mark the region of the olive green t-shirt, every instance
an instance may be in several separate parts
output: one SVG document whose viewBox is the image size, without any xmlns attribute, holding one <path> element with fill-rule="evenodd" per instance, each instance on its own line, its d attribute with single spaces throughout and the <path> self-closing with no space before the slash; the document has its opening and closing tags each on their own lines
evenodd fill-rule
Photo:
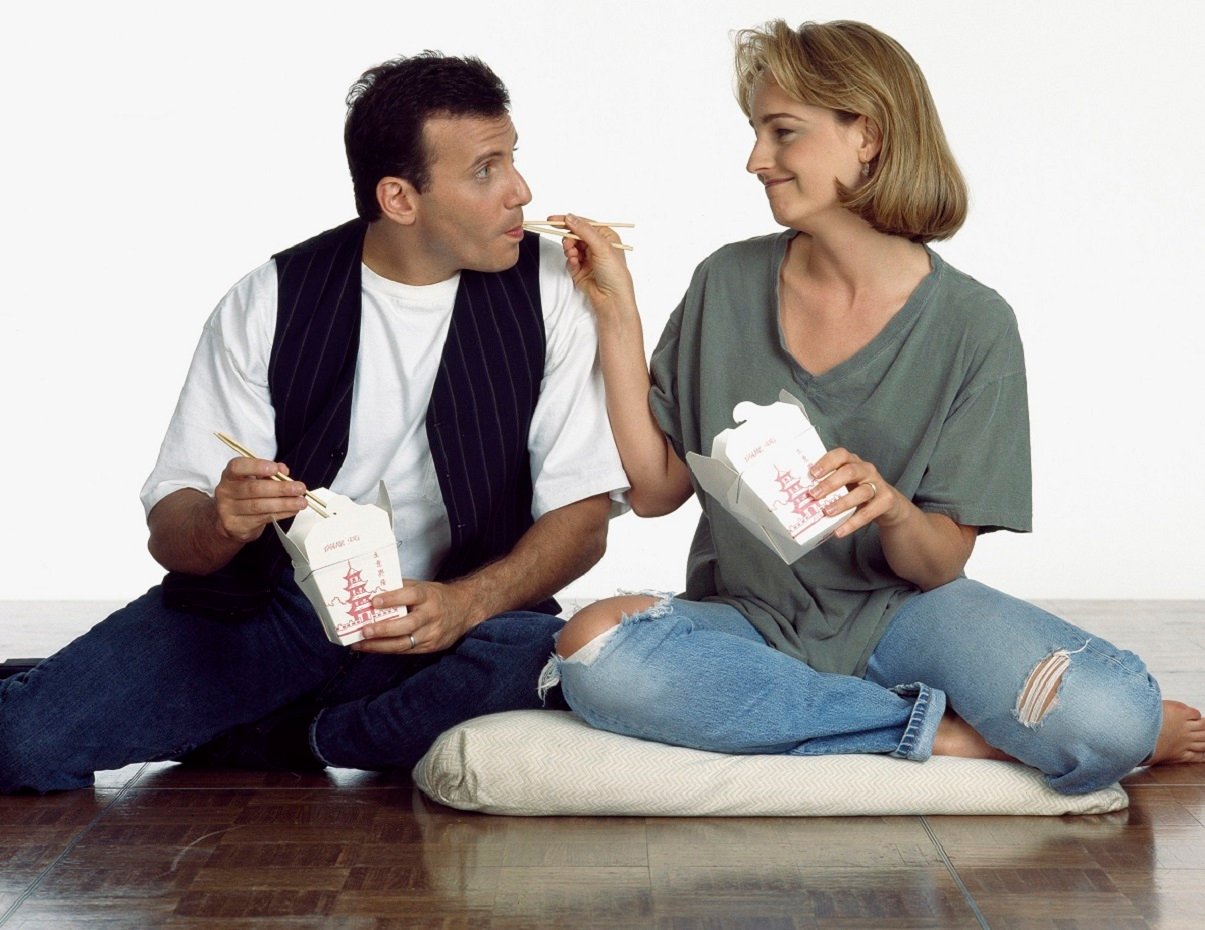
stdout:
<svg viewBox="0 0 1205 930">
<path fill-rule="evenodd" d="M 733 425 L 732 411 L 737 402 L 773 403 L 784 388 L 800 400 L 826 448 L 843 447 L 876 466 L 886 480 L 923 510 L 943 514 L 963 525 L 1028 532 L 1031 528 L 1030 445 L 1023 351 L 1013 311 L 997 293 L 953 268 L 930 250 L 931 270 L 883 330 L 854 356 L 819 376 L 811 376 L 787 352 L 778 320 L 778 273 L 793 230 L 721 247 L 698 267 L 683 300 L 672 315 L 652 357 L 651 408 L 681 456 L 690 451 L 709 455 L 714 435 Z M 891 572 L 883 553 L 874 524 L 840 540 L 834 536 L 790 565 L 745 529 L 695 483 L 703 511 L 689 554 L 686 598 L 716 599 L 735 605 L 772 646 L 822 671 L 860 675 L 896 609 L 919 589 Z"/>
</svg>

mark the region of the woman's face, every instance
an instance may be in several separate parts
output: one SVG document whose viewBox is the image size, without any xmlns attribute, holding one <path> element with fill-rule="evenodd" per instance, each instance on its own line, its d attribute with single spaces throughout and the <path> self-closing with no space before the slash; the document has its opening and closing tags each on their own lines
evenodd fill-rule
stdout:
<svg viewBox="0 0 1205 930">
<path fill-rule="evenodd" d="M 756 134 L 756 141 L 746 166 L 763 184 L 775 220 L 782 225 L 806 231 L 812 230 L 817 219 L 834 210 L 846 212 L 837 201 L 837 181 L 852 189 L 861 182 L 861 161 L 859 157 L 864 141 L 865 120 L 861 118 L 849 123 L 841 123 L 833 110 L 802 103 L 791 97 L 772 80 L 759 81 L 753 96 L 750 121 Z"/>
</svg>

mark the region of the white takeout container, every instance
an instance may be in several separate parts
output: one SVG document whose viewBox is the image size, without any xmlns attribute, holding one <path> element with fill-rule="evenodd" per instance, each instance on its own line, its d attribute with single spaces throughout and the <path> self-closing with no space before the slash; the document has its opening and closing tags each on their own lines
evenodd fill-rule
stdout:
<svg viewBox="0 0 1205 930">
<path fill-rule="evenodd" d="M 741 524 L 789 564 L 825 541 L 854 511 L 846 511 L 834 517 L 825 516 L 822 507 L 847 493 L 843 486 L 819 502 L 807 495 L 815 482 L 808 471 L 827 451 L 799 400 L 783 390 L 777 402 L 764 406 L 745 401 L 734 406 L 733 420 L 740 425 L 723 431 L 714 438 L 710 457 L 688 451 L 687 462 L 702 488 L 722 504 Z"/>
<path fill-rule="evenodd" d="M 274 522 L 278 537 L 293 562 L 296 582 L 318 613 L 330 641 L 347 646 L 363 639 L 362 628 L 370 623 L 402 616 L 407 612 L 401 607 L 373 610 L 370 602 L 374 595 L 403 587 L 403 583 L 392 522 L 392 512 L 386 488 L 381 482 L 376 504 L 361 505 L 326 488 L 313 489 L 310 493 L 324 502 L 328 517 L 321 517 L 312 506 L 298 513 L 287 534 Z"/>
</svg>

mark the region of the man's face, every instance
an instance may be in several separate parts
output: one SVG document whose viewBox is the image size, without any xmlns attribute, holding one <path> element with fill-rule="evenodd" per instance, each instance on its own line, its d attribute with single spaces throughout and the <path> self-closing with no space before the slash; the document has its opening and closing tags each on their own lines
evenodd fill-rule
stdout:
<svg viewBox="0 0 1205 930">
<path fill-rule="evenodd" d="M 417 211 L 416 228 L 422 233 L 425 251 L 436 279 L 445 279 L 463 269 L 491 272 L 502 271 L 516 264 L 522 235 L 523 208 L 531 199 L 531 191 L 515 166 L 514 153 L 517 137 L 510 117 L 506 115 L 493 118 L 467 117 L 431 117 L 424 125 L 424 142 L 429 164 L 429 183 L 426 190 L 415 196 Z"/>
</svg>

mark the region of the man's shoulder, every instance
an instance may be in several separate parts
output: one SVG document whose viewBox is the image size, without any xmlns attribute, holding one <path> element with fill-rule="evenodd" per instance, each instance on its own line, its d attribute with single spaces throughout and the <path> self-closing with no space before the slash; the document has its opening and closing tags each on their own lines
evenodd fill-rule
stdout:
<svg viewBox="0 0 1205 930">
<path fill-rule="evenodd" d="M 356 218 L 326 230 L 298 243 L 273 253 L 272 257 L 276 262 L 328 250 L 336 250 L 342 245 L 361 245 L 368 224 L 361 219 Z"/>
</svg>

